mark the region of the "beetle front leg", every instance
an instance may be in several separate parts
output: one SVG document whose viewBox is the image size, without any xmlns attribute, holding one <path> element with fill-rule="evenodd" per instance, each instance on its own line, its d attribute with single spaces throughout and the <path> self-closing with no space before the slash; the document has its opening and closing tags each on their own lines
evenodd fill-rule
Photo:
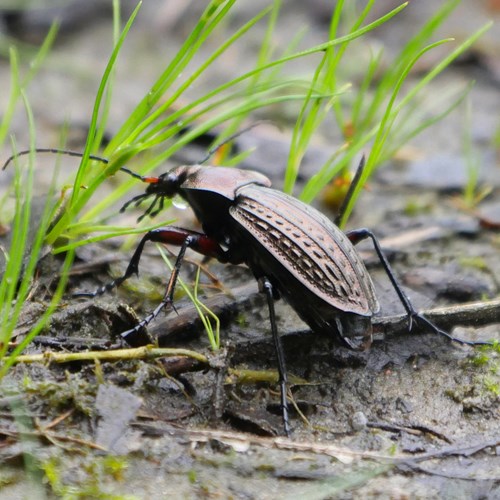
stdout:
<svg viewBox="0 0 500 500">
<path fill-rule="evenodd" d="M 281 405 L 284 431 L 288 438 L 290 435 L 289 415 L 287 397 L 287 387 L 288 385 L 286 369 L 285 357 L 282 344 L 278 332 L 276 321 L 274 303 L 276 294 L 271 283 L 267 277 L 263 277 L 259 279 L 259 285 L 260 291 L 266 295 L 269 311 L 272 335 L 278 363 L 278 368 L 280 389 Z"/>
<path fill-rule="evenodd" d="M 135 343 L 135 337 L 141 329 L 145 327 L 158 316 L 159 313 L 167 306 L 173 304 L 173 296 L 179 273 L 187 248 L 196 245 L 197 237 L 192 234 L 188 234 L 181 245 L 180 250 L 178 254 L 171 274 L 169 279 L 163 299 L 152 312 L 135 325 L 135 327 L 120 334 L 123 339 L 131 344 Z"/>
<path fill-rule="evenodd" d="M 95 297 L 111 290 L 119 286 L 131 276 L 139 274 L 139 262 L 145 245 L 148 241 L 174 245 L 182 247 L 188 239 L 188 247 L 201 254 L 207 256 L 223 259 L 224 251 L 218 244 L 218 243 L 204 234 L 176 227 L 168 227 L 166 228 L 161 228 L 150 231 L 144 235 L 135 251 L 123 276 L 119 277 L 108 283 L 98 288 L 93 292 L 79 292 L 72 295 L 76 297 Z"/>
<path fill-rule="evenodd" d="M 478 345 L 491 345 L 491 343 L 486 341 L 467 341 L 453 336 L 440 328 L 417 311 L 414 308 L 409 299 L 403 291 L 375 235 L 369 230 L 365 228 L 347 232 L 346 235 L 354 245 L 367 238 L 371 239 L 378 257 L 391 283 L 408 315 L 409 325 L 408 329 L 411 330 L 414 321 L 421 326 L 430 330 L 437 334 L 445 337 L 460 344 L 473 346 Z"/>
<path fill-rule="evenodd" d="M 186 250 L 190 248 L 199 253 L 206 256 L 218 258 L 224 260 L 224 251 L 215 240 L 202 233 L 175 227 L 168 227 L 153 230 L 144 235 L 136 249 L 124 274 L 124 275 L 104 285 L 93 292 L 86 292 L 74 294 L 74 296 L 83 296 L 94 297 L 102 294 L 120 285 L 132 275 L 138 275 L 139 263 L 145 244 L 149 241 L 180 246 L 180 250 L 178 254 L 163 298 L 159 305 L 147 316 L 132 329 L 124 332 L 120 335 L 126 340 L 132 338 L 144 327 L 148 325 L 153 319 L 157 317 L 161 310 L 168 305 L 173 303 L 173 296 L 175 287 Z"/>
</svg>

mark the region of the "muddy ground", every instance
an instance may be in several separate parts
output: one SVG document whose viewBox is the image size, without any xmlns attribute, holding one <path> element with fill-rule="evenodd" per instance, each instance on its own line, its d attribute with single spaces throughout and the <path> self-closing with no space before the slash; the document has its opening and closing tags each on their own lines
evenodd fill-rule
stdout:
<svg viewBox="0 0 500 500">
<path fill-rule="evenodd" d="M 206 301 L 221 316 L 223 349 L 214 355 L 189 301 L 179 295 L 175 312 L 159 318 L 149 330 L 160 346 L 196 351 L 204 360 L 180 356 L 133 360 L 21 363 L 11 370 L 0 386 L 0 498 L 45 497 L 86 498 L 500 498 L 500 379 L 498 357 L 425 332 L 409 332 L 393 318 L 403 310 L 369 244 L 359 248 L 375 281 L 382 311 L 374 321 L 376 333 L 371 350 L 359 354 L 312 334 L 283 301 L 277 302 L 278 326 L 282 333 L 294 399 L 300 412 L 292 411 L 292 438 L 283 438 L 277 384 L 254 379 L 259 375 L 274 378 L 276 366 L 265 304 L 248 269 L 209 262 L 206 267 L 217 279 L 216 286 L 204 275 Z M 462 106 L 404 148 L 395 161 L 382 167 L 363 194 L 348 227 L 370 227 L 378 236 L 407 294 L 417 308 L 427 310 L 476 303 L 466 311 L 448 309 L 432 317 L 456 336 L 473 340 L 499 339 L 500 166 L 492 138 L 500 126 L 500 34 L 497 24 L 463 60 L 446 71 L 428 90 L 436 96 L 451 86 L 477 80 L 470 94 L 472 140 L 479 159 L 479 184 L 491 187 L 491 194 L 473 210 L 464 209 L 462 192 L 466 177 L 463 143 L 466 110 Z M 168 271 L 153 245 L 146 252 L 139 277 L 114 293 L 91 300 L 71 298 L 71 292 L 94 289 L 125 270 L 131 251 L 119 253 L 117 241 L 106 245 L 89 245 L 80 249 L 67 294 L 49 327 L 25 353 L 106 351 L 122 347 L 117 335 L 151 310 L 160 299 Z M 112 42 L 108 2 L 95 2 L 91 9 L 79 12 L 74 5 L 61 12 L 61 36 L 45 66 L 28 90 L 38 126 L 37 143 L 54 147 L 61 126 L 68 122 L 72 148 L 82 148 L 95 93 Z M 131 32 L 119 63 L 109 129 L 111 135 L 154 79 L 194 23 L 197 8 L 175 9 L 172 2 L 147 2 Z M 279 131 L 259 126 L 238 139 L 241 148 L 256 147 L 243 166 L 264 171 L 279 188 L 290 138 L 290 127 Z M 299 2 L 287 2 L 277 28 L 276 43 L 284 43 L 290 31 L 309 24 L 304 47 L 323 41 L 327 24 L 327 2 L 316 1 L 305 7 Z M 387 57 L 433 10 L 433 2 L 421 0 L 365 42 L 386 45 Z M 494 3 L 463 2 L 438 34 L 463 38 L 489 18 L 499 19 Z M 236 74 L 251 61 L 264 27 L 251 34 L 251 42 L 234 49 L 202 83 L 208 88 Z M 38 41 L 53 12 L 3 17 L 3 31 L 18 40 Z M 47 306 L 45 288 L 58 263 L 48 255 L 19 329 L 17 341 Z M 341 143 L 335 132 L 325 130 L 313 143 L 304 160 L 301 182 Z M 239 3 L 226 30 L 248 19 L 263 2 Z M 17 145 L 29 144 L 22 112 L 13 120 Z M 1 60 L 1 88 L 8 88 L 9 70 L 6 60 Z M 177 225 L 194 223 L 189 213 L 176 210 Z M 291 128 L 294 109 L 278 109 Z M 203 156 L 202 150 L 188 152 L 179 161 Z M 317 60 L 289 70 L 308 72 Z M 184 277 L 193 280 L 194 266 L 187 264 Z M 43 197 L 45 178 L 41 167 L 38 185 Z M 318 201 L 318 207 L 333 217 L 333 213 Z M 43 158 L 41 165 L 50 169 L 50 160 Z"/>
</svg>

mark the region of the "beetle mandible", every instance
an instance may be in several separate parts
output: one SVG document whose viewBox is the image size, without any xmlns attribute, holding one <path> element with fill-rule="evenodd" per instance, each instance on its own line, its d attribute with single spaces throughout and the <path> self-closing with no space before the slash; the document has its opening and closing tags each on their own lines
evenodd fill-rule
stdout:
<svg viewBox="0 0 500 500">
<path fill-rule="evenodd" d="M 372 316 L 380 310 L 373 284 L 364 264 L 354 247 L 357 242 L 367 238 L 371 239 L 377 254 L 408 316 L 410 330 L 413 322 L 456 341 L 475 344 L 452 337 L 417 312 L 400 287 L 376 238 L 369 229 L 360 229 L 343 233 L 338 226 L 317 210 L 293 197 L 271 187 L 271 181 L 261 173 L 233 168 L 196 165 L 176 167 L 157 177 L 142 176 L 122 166 L 121 170 L 148 184 L 145 192 L 129 200 L 120 211 L 151 197 L 153 201 L 141 217 L 154 216 L 162 210 L 164 199 L 179 195 L 190 205 L 202 226 L 203 233 L 171 226 L 155 229 L 145 234 L 134 252 L 124 275 L 90 293 L 78 293 L 79 296 L 97 296 L 118 286 L 137 272 L 144 245 L 149 241 L 177 245 L 180 249 L 162 301 L 155 309 L 132 329 L 122 333 L 122 337 L 129 340 L 156 317 L 165 306 L 172 305 L 174 290 L 185 252 L 189 248 L 203 255 L 216 258 L 222 263 L 245 264 L 250 268 L 267 300 L 273 339 L 277 356 L 284 432 L 290 434 L 287 397 L 287 379 L 284 354 L 275 320 L 274 300 L 282 296 L 314 332 L 335 336 L 337 341 L 353 349 L 367 349 L 372 341 Z"/>
</svg>

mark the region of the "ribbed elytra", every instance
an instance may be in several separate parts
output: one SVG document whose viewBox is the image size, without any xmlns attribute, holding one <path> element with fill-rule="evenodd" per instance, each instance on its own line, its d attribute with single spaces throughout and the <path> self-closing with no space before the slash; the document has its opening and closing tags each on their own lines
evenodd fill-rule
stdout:
<svg viewBox="0 0 500 500">
<path fill-rule="evenodd" d="M 343 311 L 368 316 L 378 311 L 379 307 L 372 281 L 364 265 L 348 239 L 333 223 L 317 210 L 284 193 L 272 189 L 249 185 L 238 190 L 237 203 L 230 207 L 229 212 L 253 237 L 285 267 L 313 292 L 333 306 Z"/>
</svg>

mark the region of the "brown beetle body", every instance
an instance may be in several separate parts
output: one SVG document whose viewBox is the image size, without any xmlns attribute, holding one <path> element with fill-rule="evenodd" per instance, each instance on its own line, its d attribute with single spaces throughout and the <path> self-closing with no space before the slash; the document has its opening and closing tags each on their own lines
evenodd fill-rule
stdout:
<svg viewBox="0 0 500 500">
<path fill-rule="evenodd" d="M 414 322 L 450 339 L 463 343 L 475 344 L 452 337 L 417 312 L 400 287 L 375 236 L 366 228 L 343 233 L 335 224 L 314 208 L 282 192 L 272 189 L 270 180 L 260 173 L 229 168 L 195 165 L 177 167 L 158 177 L 144 177 L 123 167 L 122 170 L 149 184 L 145 193 L 135 197 L 125 204 L 122 209 L 153 196 L 153 200 L 141 218 L 147 215 L 153 216 L 163 209 L 163 199 L 179 195 L 190 205 L 202 225 L 203 233 L 170 226 L 150 231 L 141 240 L 124 275 L 90 293 L 79 295 L 96 296 L 119 285 L 130 276 L 138 273 L 138 265 L 145 243 L 151 241 L 181 246 L 163 299 L 156 309 L 130 330 L 122 333 L 123 338 L 132 344 L 143 327 L 147 325 L 168 305 L 172 304 L 174 289 L 185 253 L 188 248 L 224 263 L 247 264 L 254 274 L 267 298 L 272 333 L 277 358 L 285 434 L 290 434 L 287 397 L 287 379 L 284 355 L 276 324 L 274 300 L 282 295 L 314 332 L 329 335 L 353 349 L 364 349 L 370 345 L 372 336 L 371 317 L 380 310 L 371 278 L 352 244 L 370 237 L 382 265 L 409 319 L 409 329 Z"/>
<path fill-rule="evenodd" d="M 236 202 L 228 211 L 245 230 L 237 232 L 242 245 L 248 245 L 253 249 L 247 253 L 247 263 L 257 278 L 266 275 L 274 286 L 314 332 L 329 335 L 336 335 L 351 348 L 366 348 L 371 342 L 371 317 L 379 308 L 371 278 L 349 239 L 325 216 L 310 206 L 288 195 L 272 189 L 247 186 L 239 190 Z"/>
<path fill-rule="evenodd" d="M 192 207 L 201 223 L 205 234 L 228 249 L 219 259 L 224 262 L 247 263 L 257 279 L 265 276 L 306 323 L 317 333 L 335 335 L 351 348 L 366 348 L 371 342 L 371 318 L 379 309 L 372 281 L 362 261 L 348 238 L 326 217 L 314 208 L 287 194 L 270 188 L 271 181 L 260 173 L 220 167 L 180 166 L 167 173 L 158 184 L 151 184 L 148 188 L 149 193 L 157 195 L 170 190 L 160 188 L 169 179 L 171 186 L 176 178 L 175 189 Z"/>
</svg>

